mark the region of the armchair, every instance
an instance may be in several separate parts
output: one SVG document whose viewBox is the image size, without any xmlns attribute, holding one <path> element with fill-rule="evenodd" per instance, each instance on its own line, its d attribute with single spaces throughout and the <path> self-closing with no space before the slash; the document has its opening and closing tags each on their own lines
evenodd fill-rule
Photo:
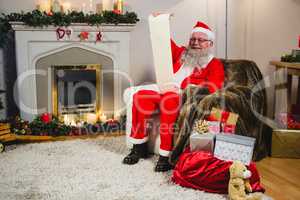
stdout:
<svg viewBox="0 0 300 200">
<path fill-rule="evenodd" d="M 236 134 L 248 136 L 257 138 L 254 153 L 254 159 L 257 160 L 265 157 L 268 153 L 268 147 L 271 136 L 268 127 L 260 120 L 258 115 L 265 116 L 267 107 L 266 100 L 266 93 L 261 72 L 254 62 L 245 60 L 222 60 L 225 71 L 225 81 L 223 89 L 213 94 L 207 95 L 203 95 L 203 91 L 200 87 L 193 86 L 186 88 L 183 94 L 183 102 L 180 113 L 178 117 L 174 137 L 174 148 L 170 158 L 172 163 L 175 163 L 184 149 L 189 143 L 189 138 L 194 121 L 198 119 L 203 119 L 209 115 L 212 107 L 218 107 L 239 114 L 239 118 L 236 129 Z M 129 136 L 131 129 L 131 117 L 132 97 L 139 90 L 144 89 L 159 90 L 154 83 L 153 85 L 148 85 L 132 87 L 125 90 L 123 97 L 126 104 L 127 119 L 126 124 L 126 135 Z M 155 153 L 158 153 L 160 141 L 159 132 L 159 118 L 154 116 L 149 136 L 149 150 Z M 131 146 L 127 138 L 127 147 Z"/>
</svg>

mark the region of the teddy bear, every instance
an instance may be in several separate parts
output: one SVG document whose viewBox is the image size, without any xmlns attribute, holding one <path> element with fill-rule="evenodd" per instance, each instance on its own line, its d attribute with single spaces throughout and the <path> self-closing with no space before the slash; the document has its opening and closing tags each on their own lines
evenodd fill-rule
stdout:
<svg viewBox="0 0 300 200">
<path fill-rule="evenodd" d="M 228 191 L 229 199 L 232 200 L 261 200 L 262 198 L 261 194 L 257 193 L 252 194 L 247 196 L 246 192 L 251 194 L 252 190 L 249 180 L 250 176 L 251 178 L 251 173 L 242 162 L 238 161 L 234 161 L 229 170 L 230 172 L 230 178 L 228 187 Z"/>
</svg>

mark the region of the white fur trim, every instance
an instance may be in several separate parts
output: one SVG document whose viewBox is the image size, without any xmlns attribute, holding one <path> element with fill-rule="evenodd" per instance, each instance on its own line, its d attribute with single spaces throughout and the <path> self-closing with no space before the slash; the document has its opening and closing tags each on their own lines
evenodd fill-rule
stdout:
<svg viewBox="0 0 300 200">
<path fill-rule="evenodd" d="M 189 67 L 185 67 L 182 65 L 178 71 L 174 74 L 174 79 L 175 83 L 179 85 L 179 88 L 181 84 L 184 79 L 192 74 L 193 70 L 193 68 Z"/>
<path fill-rule="evenodd" d="M 148 137 L 146 137 L 142 139 L 137 139 L 130 137 L 129 136 L 129 141 L 133 144 L 142 144 L 147 142 L 148 141 Z"/>
<path fill-rule="evenodd" d="M 203 67 L 203 69 L 207 67 L 210 62 L 211 62 L 214 57 L 213 53 L 212 55 L 211 53 L 208 58 L 208 63 L 205 65 L 201 66 L 202 69 Z"/>
<path fill-rule="evenodd" d="M 167 151 L 165 150 L 159 149 L 159 154 L 162 156 L 168 157 L 170 155 L 171 151 Z"/>
<path fill-rule="evenodd" d="M 215 34 L 211 31 L 208 29 L 206 29 L 201 27 L 197 27 L 193 29 L 192 32 L 193 33 L 197 32 L 201 32 L 207 34 L 208 38 L 208 39 L 213 40 L 215 39 Z"/>
</svg>

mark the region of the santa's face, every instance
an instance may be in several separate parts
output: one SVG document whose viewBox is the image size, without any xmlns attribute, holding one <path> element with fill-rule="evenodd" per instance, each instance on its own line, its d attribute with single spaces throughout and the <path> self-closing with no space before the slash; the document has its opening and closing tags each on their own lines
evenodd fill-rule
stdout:
<svg viewBox="0 0 300 200">
<path fill-rule="evenodd" d="M 196 32 L 192 34 L 192 35 L 189 42 L 189 45 L 184 53 L 181 58 L 181 62 L 187 67 L 200 67 L 208 63 L 209 59 L 209 57 L 211 54 L 213 42 L 209 40 L 207 34 L 199 32 Z"/>
<path fill-rule="evenodd" d="M 207 34 L 200 32 L 193 32 L 191 36 L 189 42 L 189 46 L 191 49 L 200 50 L 211 48 L 213 46 L 213 42 L 210 40 L 208 38 Z"/>
</svg>

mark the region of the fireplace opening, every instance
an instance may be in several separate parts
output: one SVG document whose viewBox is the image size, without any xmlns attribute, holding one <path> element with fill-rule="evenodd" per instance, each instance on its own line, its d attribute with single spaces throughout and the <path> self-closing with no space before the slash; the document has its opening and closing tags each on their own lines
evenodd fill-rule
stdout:
<svg viewBox="0 0 300 200">
<path fill-rule="evenodd" d="M 75 92 L 75 98 L 74 96 L 75 105 L 86 104 L 91 104 L 92 102 L 92 95 L 89 90 L 88 88 L 83 87 L 79 87 Z"/>
<path fill-rule="evenodd" d="M 83 65 L 79 66 L 53 66 L 54 73 L 53 90 L 53 113 L 58 116 L 59 119 L 63 120 L 67 124 L 74 124 L 80 122 L 86 122 L 93 123 L 99 119 L 100 106 L 99 102 L 100 96 L 100 65 Z"/>
</svg>

